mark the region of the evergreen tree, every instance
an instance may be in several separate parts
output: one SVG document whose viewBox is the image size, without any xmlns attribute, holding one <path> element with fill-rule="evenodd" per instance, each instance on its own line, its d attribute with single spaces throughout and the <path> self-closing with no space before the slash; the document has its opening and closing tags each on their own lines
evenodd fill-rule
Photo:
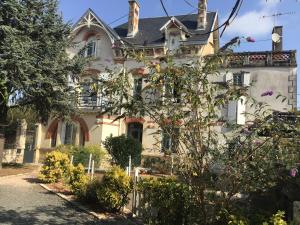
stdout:
<svg viewBox="0 0 300 225">
<path fill-rule="evenodd" d="M 58 4 L 57 0 L 0 0 L 0 125 L 4 125 L 8 123 L 7 118 L 9 110 L 13 108 L 30 108 L 37 112 L 37 114 L 41 121 L 46 121 L 50 115 L 67 115 L 74 112 L 74 95 L 68 84 L 70 74 L 75 76 L 81 72 L 84 64 L 80 58 L 76 57 L 72 59 L 69 58 L 66 50 L 71 44 L 69 38 L 71 31 L 71 26 L 63 21 L 62 17 L 58 12 Z"/>
<path fill-rule="evenodd" d="M 23 107 L 29 107 L 34 109 L 40 117 L 42 121 L 46 121 L 51 113 L 62 113 L 67 114 L 72 112 L 73 108 L 72 101 L 72 93 L 68 84 L 68 78 L 70 74 L 76 75 L 80 73 L 83 66 L 82 62 L 78 57 L 70 59 L 65 51 L 70 46 L 69 37 L 71 30 L 70 25 L 64 23 L 62 17 L 58 14 L 57 9 L 58 4 L 56 0 L 1 0 L 0 3 L 0 123 L 6 123 L 7 113 L 10 108 Z"/>
</svg>

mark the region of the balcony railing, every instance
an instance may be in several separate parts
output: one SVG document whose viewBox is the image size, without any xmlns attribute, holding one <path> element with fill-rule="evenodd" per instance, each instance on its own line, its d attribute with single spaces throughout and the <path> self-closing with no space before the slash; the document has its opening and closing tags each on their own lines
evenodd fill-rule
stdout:
<svg viewBox="0 0 300 225">
<path fill-rule="evenodd" d="M 105 98 L 99 95 L 92 95 L 94 96 L 88 95 L 80 95 L 78 99 L 78 105 L 80 109 L 93 109 L 97 110 L 102 111 L 106 110 L 110 105 L 110 103 L 107 98 Z"/>
<path fill-rule="evenodd" d="M 283 51 L 277 52 L 269 51 L 265 51 L 263 52 L 248 52 L 236 53 L 228 54 L 225 59 L 223 65 L 225 67 L 233 68 L 236 67 L 263 67 L 267 66 L 274 67 L 295 67 L 297 66 L 296 57 L 296 51 Z"/>
</svg>

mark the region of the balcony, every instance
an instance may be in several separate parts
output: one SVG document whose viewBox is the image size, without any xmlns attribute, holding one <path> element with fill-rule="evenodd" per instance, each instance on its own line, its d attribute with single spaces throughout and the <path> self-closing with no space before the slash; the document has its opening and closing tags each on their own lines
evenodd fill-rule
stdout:
<svg viewBox="0 0 300 225">
<path fill-rule="evenodd" d="M 94 110 L 100 111 L 104 111 L 109 107 L 111 103 L 109 102 L 108 98 L 103 97 L 100 95 L 79 95 L 78 100 L 78 105 L 79 109 Z"/>
<path fill-rule="evenodd" d="M 234 53 L 226 55 L 226 57 L 223 63 L 223 67 L 228 68 L 252 67 L 295 67 L 297 66 L 296 57 L 296 51 L 282 51 L 278 52 L 268 51 L 265 51 L 261 52 L 250 52 Z"/>
</svg>

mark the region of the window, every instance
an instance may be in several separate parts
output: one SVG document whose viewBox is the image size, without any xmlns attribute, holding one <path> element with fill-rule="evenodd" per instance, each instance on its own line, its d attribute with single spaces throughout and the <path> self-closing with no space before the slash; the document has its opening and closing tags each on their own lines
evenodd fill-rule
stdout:
<svg viewBox="0 0 300 225">
<path fill-rule="evenodd" d="M 250 86 L 250 73 L 248 72 L 242 71 L 239 73 L 234 73 L 232 79 L 233 77 L 233 84 L 237 86 L 246 86 L 244 87 Z"/>
<path fill-rule="evenodd" d="M 129 123 L 128 125 L 128 129 L 127 134 L 128 136 L 133 138 L 141 143 L 142 143 L 143 129 L 143 125 L 139 123 L 135 123 L 137 122 L 133 123 Z"/>
<path fill-rule="evenodd" d="M 163 97 L 170 99 L 175 103 L 179 103 L 181 102 L 180 85 L 179 81 L 178 80 L 176 81 L 175 79 L 174 83 L 169 83 L 171 82 L 166 81 L 165 87 L 165 91 L 164 95 L 166 95 Z"/>
<path fill-rule="evenodd" d="M 67 145 L 75 145 L 76 136 L 77 128 L 75 125 L 76 124 L 70 123 L 66 123 L 65 126 L 65 131 L 64 144 Z"/>
<path fill-rule="evenodd" d="M 96 45 L 96 40 L 92 40 L 94 39 L 90 40 L 89 40 L 83 49 L 80 50 L 78 54 L 83 57 L 91 57 L 96 56 L 96 49 L 97 43 Z"/>
<path fill-rule="evenodd" d="M 134 79 L 133 94 L 134 99 L 139 100 L 141 100 L 142 90 L 143 79 L 141 78 L 137 78 L 139 79 Z"/>
<path fill-rule="evenodd" d="M 243 83 L 244 78 L 243 80 L 243 74 L 241 73 L 235 73 L 237 74 L 233 74 L 233 84 L 237 86 L 242 86 L 244 82 Z"/>
<path fill-rule="evenodd" d="M 86 48 L 86 55 L 87 57 L 91 57 L 96 55 L 96 41 L 92 40 L 93 41 L 89 41 Z"/>
<path fill-rule="evenodd" d="M 171 52 L 176 52 L 180 47 L 180 35 L 176 33 L 174 34 L 170 34 L 169 37 L 169 41 L 168 45 L 169 45 L 168 47 L 170 52 L 173 53 Z"/>
<path fill-rule="evenodd" d="M 82 95 L 82 100 L 81 104 L 83 105 L 92 106 L 96 106 L 97 104 L 97 91 L 92 89 L 92 83 L 91 79 L 84 79 L 82 85 L 81 83 Z"/>
<path fill-rule="evenodd" d="M 162 136 L 162 150 L 163 152 L 170 151 L 173 153 L 176 153 L 178 148 L 179 142 L 179 128 L 178 128 L 167 127 L 163 129 Z"/>
</svg>

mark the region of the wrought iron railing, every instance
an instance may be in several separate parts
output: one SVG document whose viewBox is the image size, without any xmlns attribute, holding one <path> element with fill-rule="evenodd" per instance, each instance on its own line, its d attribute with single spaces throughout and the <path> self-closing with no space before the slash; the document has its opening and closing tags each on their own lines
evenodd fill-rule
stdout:
<svg viewBox="0 0 300 225">
<path fill-rule="evenodd" d="M 79 95 L 78 100 L 78 107 L 82 109 L 96 109 L 101 111 L 105 111 L 110 105 L 111 104 L 107 98 L 97 95 Z"/>
</svg>

